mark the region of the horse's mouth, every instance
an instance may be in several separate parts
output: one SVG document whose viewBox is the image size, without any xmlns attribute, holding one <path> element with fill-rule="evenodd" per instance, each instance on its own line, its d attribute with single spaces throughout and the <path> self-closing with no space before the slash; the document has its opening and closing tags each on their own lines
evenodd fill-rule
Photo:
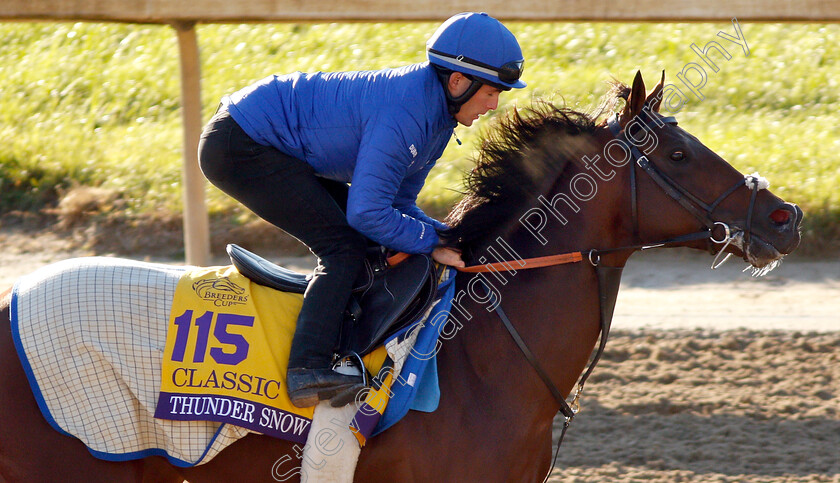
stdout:
<svg viewBox="0 0 840 483">
<path fill-rule="evenodd" d="M 777 248 L 772 243 L 757 235 L 751 234 L 749 241 L 745 247 L 745 242 L 744 231 L 738 230 L 733 234 L 731 246 L 733 253 L 742 257 L 750 266 L 753 270 L 753 275 L 757 276 L 761 276 L 769 272 L 778 266 L 786 253 L 784 253 Z"/>
<path fill-rule="evenodd" d="M 744 257 L 751 266 L 757 269 L 763 269 L 767 267 L 771 270 L 784 256 L 778 249 L 769 242 L 758 236 L 752 235 L 744 251 Z M 773 267 L 769 266 L 773 263 Z"/>
<path fill-rule="evenodd" d="M 771 224 L 758 232 L 754 230 L 746 230 L 738 226 L 732 226 L 731 235 L 720 250 L 738 255 L 751 265 L 754 275 L 763 275 L 775 268 L 784 256 L 794 251 L 801 241 L 800 225 L 804 215 L 802 211 L 797 205 L 787 204 L 770 215 Z M 777 212 L 787 212 L 788 216 L 775 217 Z M 730 235 L 728 229 L 726 235 Z"/>
</svg>

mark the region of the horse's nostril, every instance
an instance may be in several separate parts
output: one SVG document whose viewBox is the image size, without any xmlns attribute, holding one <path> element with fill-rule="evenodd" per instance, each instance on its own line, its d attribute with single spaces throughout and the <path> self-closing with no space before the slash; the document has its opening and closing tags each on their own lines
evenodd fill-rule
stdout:
<svg viewBox="0 0 840 483">
<path fill-rule="evenodd" d="M 789 211 L 785 209 L 778 209 L 774 211 L 770 214 L 771 220 L 777 224 L 785 224 L 789 222 L 791 215 Z"/>
</svg>

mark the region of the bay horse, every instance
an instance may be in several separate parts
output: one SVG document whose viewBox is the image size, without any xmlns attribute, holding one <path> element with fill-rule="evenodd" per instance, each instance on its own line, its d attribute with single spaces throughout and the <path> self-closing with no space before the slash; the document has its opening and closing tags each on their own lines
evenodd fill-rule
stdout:
<svg viewBox="0 0 840 483">
<path fill-rule="evenodd" d="M 449 334 L 440 343 L 437 355 L 441 397 L 435 413 L 410 412 L 401 422 L 368 442 L 361 454 L 355 474 L 356 481 L 540 481 L 551 468 L 553 418 L 561 405 L 548 386 L 567 398 L 586 365 L 601 333 L 601 300 L 595 266 L 621 268 L 640 247 L 662 243 L 705 250 L 711 247 L 739 255 L 756 268 L 768 267 L 797 247 L 802 211 L 758 186 L 759 176 L 746 177 L 659 111 L 665 75 L 648 96 L 640 72 L 630 87 L 616 83 L 607 99 L 625 105 L 607 120 L 547 104 L 508 114 L 483 142 L 475 169 L 467 177 L 467 192 L 446 220 L 452 228 L 444 236 L 450 245 L 461 249 L 468 264 L 482 264 L 499 259 L 514 269 L 521 266 L 516 260 L 578 252 L 580 261 L 550 267 L 458 275 Z M 234 443 L 209 462 L 193 468 L 175 468 L 160 456 L 118 463 L 95 459 L 80 441 L 51 430 L 35 403 L 10 336 L 9 292 L 0 297 L 0 364 L 0 474 L 4 481 L 298 481 L 299 447 L 278 439 L 252 433 Z M 549 380 L 544 381 L 513 341 L 491 306 L 501 306 Z"/>
</svg>

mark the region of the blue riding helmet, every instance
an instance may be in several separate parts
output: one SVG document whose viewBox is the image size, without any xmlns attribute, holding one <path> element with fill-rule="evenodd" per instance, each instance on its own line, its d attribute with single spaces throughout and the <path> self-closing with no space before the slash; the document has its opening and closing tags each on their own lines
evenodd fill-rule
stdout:
<svg viewBox="0 0 840 483">
<path fill-rule="evenodd" d="M 520 47 L 515 37 L 502 23 L 485 13 L 468 12 L 454 15 L 442 24 L 427 42 L 427 55 L 430 63 L 445 69 L 462 73 L 477 78 L 476 80 L 496 86 L 506 90 L 525 87 L 527 84 L 520 79 L 524 66 L 524 58 Z"/>
</svg>

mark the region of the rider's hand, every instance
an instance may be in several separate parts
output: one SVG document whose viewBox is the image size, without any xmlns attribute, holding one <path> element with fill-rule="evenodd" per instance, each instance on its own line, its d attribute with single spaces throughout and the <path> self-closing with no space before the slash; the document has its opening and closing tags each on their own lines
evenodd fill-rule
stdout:
<svg viewBox="0 0 840 483">
<path fill-rule="evenodd" d="M 464 267 L 465 263 L 462 259 L 459 251 L 451 248 L 443 247 L 438 247 L 433 250 L 431 257 L 437 262 L 446 265 L 457 267 Z"/>
</svg>

